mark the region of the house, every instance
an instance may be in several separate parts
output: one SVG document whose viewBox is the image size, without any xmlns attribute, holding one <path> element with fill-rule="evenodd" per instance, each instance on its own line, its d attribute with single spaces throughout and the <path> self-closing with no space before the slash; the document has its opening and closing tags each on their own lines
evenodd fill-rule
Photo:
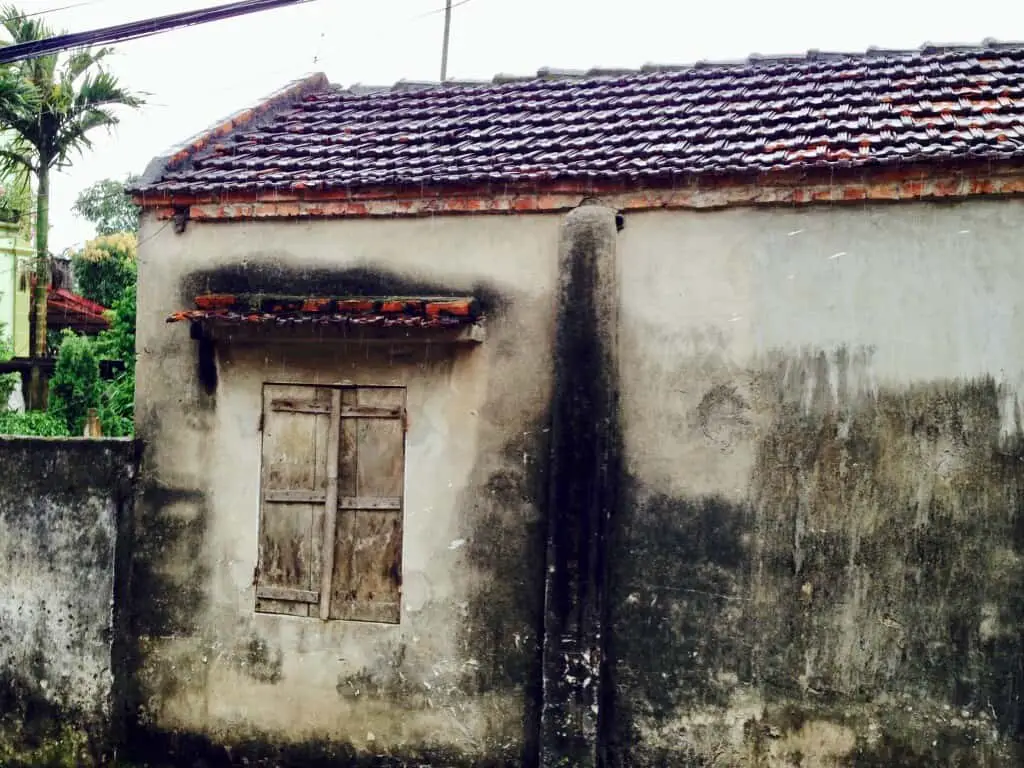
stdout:
<svg viewBox="0 0 1024 768">
<path fill-rule="evenodd" d="M 0 337 L 9 347 L 7 354 L 15 356 L 27 355 L 29 350 L 30 332 L 29 318 L 31 297 L 30 292 L 31 260 L 34 252 L 26 237 L 30 229 L 24 224 L 24 216 L 31 194 L 30 186 L 24 177 L 11 176 L 4 179 L 0 194 Z"/>
<path fill-rule="evenodd" d="M 132 194 L 143 209 L 139 253 L 137 433 L 145 443 L 130 585 L 126 736 L 136 751 L 176 755 L 189 764 L 266 759 L 300 765 L 1020 765 L 1024 727 L 1024 551 L 1023 326 L 1024 44 L 773 57 L 636 71 L 540 71 L 536 77 L 343 89 L 314 74 L 154 160 Z"/>
<path fill-rule="evenodd" d="M 33 252 L 29 244 L 20 236 L 17 222 L 0 222 L 0 332 L 10 347 L 10 352 L 18 356 L 28 355 L 30 329 L 28 320 L 31 300 L 29 277 L 31 261 Z"/>
</svg>

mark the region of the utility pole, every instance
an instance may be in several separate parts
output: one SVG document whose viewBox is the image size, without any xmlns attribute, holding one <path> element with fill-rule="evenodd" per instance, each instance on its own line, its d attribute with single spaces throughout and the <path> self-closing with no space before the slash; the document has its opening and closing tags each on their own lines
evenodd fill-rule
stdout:
<svg viewBox="0 0 1024 768">
<path fill-rule="evenodd" d="M 445 82 L 447 78 L 447 68 L 452 6 L 452 0 L 446 0 L 442 53 L 440 82 Z"/>
</svg>

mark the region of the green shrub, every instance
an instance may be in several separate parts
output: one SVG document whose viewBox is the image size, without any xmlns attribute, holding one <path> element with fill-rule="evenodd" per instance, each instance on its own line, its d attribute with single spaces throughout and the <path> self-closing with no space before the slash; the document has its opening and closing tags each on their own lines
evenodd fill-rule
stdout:
<svg viewBox="0 0 1024 768">
<path fill-rule="evenodd" d="M 102 393 L 99 415 L 104 435 L 115 437 L 130 436 L 134 434 L 134 399 L 135 379 L 133 371 L 125 371 L 113 380 L 106 383 Z"/>
<path fill-rule="evenodd" d="M 10 398 L 16 387 L 20 386 L 20 375 L 17 373 L 7 373 L 5 374 L 0 374 L 0 412 L 6 411 Z M 5 361 L 10 360 L 13 356 L 13 347 L 10 342 L 3 333 L 3 325 L 0 323 L 0 361 Z"/>
<path fill-rule="evenodd" d="M 111 436 L 131 436 L 134 430 L 135 348 L 136 300 L 136 284 L 128 285 L 119 299 L 114 302 L 110 328 L 99 335 L 96 341 L 96 350 L 101 358 L 125 361 L 125 371 L 104 386 L 99 415 L 104 434 Z"/>
<path fill-rule="evenodd" d="M 0 434 L 9 435 L 34 436 L 68 436 L 67 424 L 49 412 L 33 411 L 22 413 L 9 411 L 0 413 Z"/>
<path fill-rule="evenodd" d="M 101 395 L 99 363 L 90 338 L 79 336 L 69 330 L 64 333 L 50 387 L 49 413 L 63 422 L 71 435 L 82 435 L 89 408 L 99 408 Z"/>
</svg>

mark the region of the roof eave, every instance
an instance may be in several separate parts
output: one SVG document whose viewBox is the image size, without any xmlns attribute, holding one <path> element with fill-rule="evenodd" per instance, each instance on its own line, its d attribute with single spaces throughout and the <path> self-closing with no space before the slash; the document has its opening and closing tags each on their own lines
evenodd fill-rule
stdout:
<svg viewBox="0 0 1024 768">
<path fill-rule="evenodd" d="M 167 194 L 144 192 L 135 195 L 134 201 L 143 208 L 165 212 L 169 209 L 196 206 L 288 206 L 300 203 L 314 211 L 318 203 L 343 203 L 356 212 L 365 204 L 389 203 L 400 213 L 406 206 L 412 212 L 433 204 L 435 212 L 474 212 L 474 206 L 465 204 L 466 200 L 489 200 L 501 198 L 534 198 L 536 205 L 509 206 L 506 212 L 548 210 L 545 200 L 559 198 L 558 208 L 562 208 L 566 196 L 612 196 L 655 191 L 719 191 L 744 188 L 750 190 L 752 199 L 757 197 L 756 190 L 786 189 L 795 190 L 830 187 L 836 190 L 866 185 L 908 184 L 907 190 L 913 191 L 915 182 L 940 182 L 942 189 L 954 190 L 940 196 L 953 197 L 1018 193 L 1017 185 L 980 183 L 987 179 L 1021 178 L 1024 174 L 1024 159 L 954 161 L 880 164 L 840 167 L 792 169 L 754 173 L 721 173 L 618 180 L 566 179 L 452 186 L 395 186 L 329 189 L 302 188 L 290 190 L 212 190 L 198 194 Z M 479 205 L 479 211 L 491 210 L 485 205 Z M 445 201 L 464 201 L 449 206 Z"/>
</svg>

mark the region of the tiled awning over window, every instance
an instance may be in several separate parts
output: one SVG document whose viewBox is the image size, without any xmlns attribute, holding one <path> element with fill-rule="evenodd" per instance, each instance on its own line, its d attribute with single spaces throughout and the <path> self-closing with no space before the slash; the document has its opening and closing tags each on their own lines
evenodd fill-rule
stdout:
<svg viewBox="0 0 1024 768">
<path fill-rule="evenodd" d="M 477 300 L 471 297 L 306 297 L 259 294 L 207 294 L 196 297 L 194 309 L 179 311 L 168 317 L 167 322 L 185 321 L 224 324 L 330 325 L 409 328 L 448 328 L 475 324 L 483 319 Z"/>
</svg>

